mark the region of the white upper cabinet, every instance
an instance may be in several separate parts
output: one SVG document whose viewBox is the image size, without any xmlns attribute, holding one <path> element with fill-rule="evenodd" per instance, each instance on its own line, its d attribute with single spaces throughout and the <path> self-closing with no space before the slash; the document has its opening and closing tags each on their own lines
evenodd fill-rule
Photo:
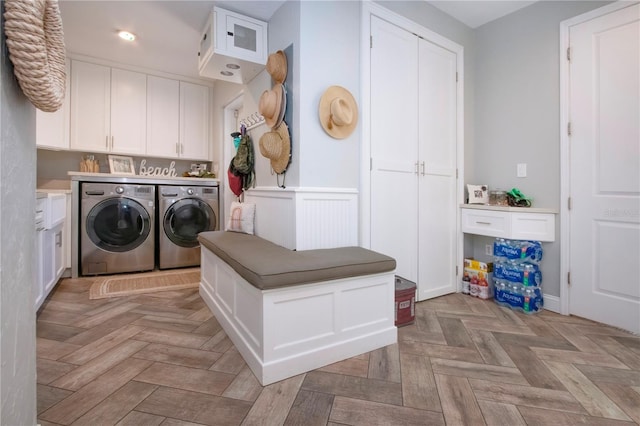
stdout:
<svg viewBox="0 0 640 426">
<path fill-rule="evenodd" d="M 112 68 L 111 75 L 111 151 L 128 154 L 145 154 L 146 144 L 146 74 Z"/>
<path fill-rule="evenodd" d="M 146 149 L 147 155 L 159 157 L 177 157 L 179 154 L 179 145 L 180 141 L 179 130 L 180 100 L 180 81 L 154 76 L 147 76 L 147 140 Z"/>
<path fill-rule="evenodd" d="M 69 145 L 70 103 L 70 77 L 71 69 L 69 61 L 66 62 L 66 83 L 65 96 L 63 104 L 59 110 L 55 112 L 44 112 L 36 108 L 36 142 L 37 148 L 41 148 L 57 150 L 69 150 Z"/>
<path fill-rule="evenodd" d="M 179 157 L 191 159 L 209 159 L 209 87 L 185 82 L 180 82 L 180 126 Z"/>
<path fill-rule="evenodd" d="M 146 74 L 112 68 L 100 65 L 74 60 L 72 64 L 71 91 L 71 118 L 70 149 L 94 152 L 110 152 L 126 154 L 145 154 L 146 141 Z"/>
<path fill-rule="evenodd" d="M 160 77 L 147 76 L 147 103 L 148 107 L 147 124 L 147 154 L 158 157 L 181 158 L 199 160 L 207 160 L 209 155 L 209 87 Z"/>
<path fill-rule="evenodd" d="M 263 69 L 267 59 L 268 49 L 267 42 L 268 24 L 264 22 L 229 11 L 215 7 L 201 35 L 199 55 L 199 72 L 201 76 L 216 79 L 242 84 L 248 83 Z"/>
</svg>

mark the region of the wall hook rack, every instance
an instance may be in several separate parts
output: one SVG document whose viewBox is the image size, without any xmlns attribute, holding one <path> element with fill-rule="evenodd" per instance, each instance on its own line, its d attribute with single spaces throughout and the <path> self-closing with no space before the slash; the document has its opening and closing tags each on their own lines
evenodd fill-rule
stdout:
<svg viewBox="0 0 640 426">
<path fill-rule="evenodd" d="M 264 124 L 265 120 L 263 116 L 257 112 L 255 112 L 250 115 L 244 118 L 239 121 L 240 125 L 244 125 L 248 131 L 260 125 Z"/>
</svg>

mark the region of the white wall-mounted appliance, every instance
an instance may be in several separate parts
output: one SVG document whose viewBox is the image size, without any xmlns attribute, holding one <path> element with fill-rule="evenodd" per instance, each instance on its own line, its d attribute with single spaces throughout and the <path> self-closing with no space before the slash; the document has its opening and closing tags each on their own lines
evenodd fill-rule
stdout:
<svg viewBox="0 0 640 426">
<path fill-rule="evenodd" d="M 203 77 L 226 81 L 241 84 L 245 84 L 252 80 L 265 66 L 268 54 L 267 36 L 268 32 L 268 23 L 230 11 L 215 6 L 202 33 L 198 55 L 199 74 Z"/>
</svg>

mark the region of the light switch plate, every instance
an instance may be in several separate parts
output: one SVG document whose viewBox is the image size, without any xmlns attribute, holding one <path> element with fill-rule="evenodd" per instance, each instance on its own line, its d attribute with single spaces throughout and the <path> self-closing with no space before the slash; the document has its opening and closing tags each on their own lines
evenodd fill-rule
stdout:
<svg viewBox="0 0 640 426">
<path fill-rule="evenodd" d="M 525 163 L 518 163 L 517 166 L 517 177 L 526 177 L 527 175 L 527 164 Z"/>
</svg>

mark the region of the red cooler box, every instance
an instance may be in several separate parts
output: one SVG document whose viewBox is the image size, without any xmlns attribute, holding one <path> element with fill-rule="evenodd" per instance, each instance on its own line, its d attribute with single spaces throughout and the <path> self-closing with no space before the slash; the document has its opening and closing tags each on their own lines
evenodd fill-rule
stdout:
<svg viewBox="0 0 640 426">
<path fill-rule="evenodd" d="M 415 318 L 415 300 L 416 284 L 399 276 L 395 275 L 395 326 L 402 326 L 414 323 Z"/>
</svg>

